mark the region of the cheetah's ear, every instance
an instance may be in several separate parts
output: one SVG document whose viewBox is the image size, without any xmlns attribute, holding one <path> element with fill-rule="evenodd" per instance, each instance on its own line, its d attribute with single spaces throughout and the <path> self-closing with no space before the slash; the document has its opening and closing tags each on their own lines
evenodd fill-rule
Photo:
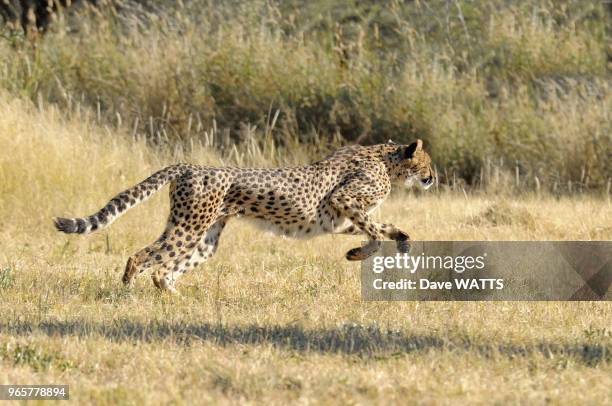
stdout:
<svg viewBox="0 0 612 406">
<path fill-rule="evenodd" d="M 404 159 L 409 159 L 413 157 L 416 152 L 420 152 L 422 149 L 422 140 L 418 139 L 417 140 L 417 141 L 412 143 L 408 146 L 404 148 L 403 155 Z"/>
</svg>

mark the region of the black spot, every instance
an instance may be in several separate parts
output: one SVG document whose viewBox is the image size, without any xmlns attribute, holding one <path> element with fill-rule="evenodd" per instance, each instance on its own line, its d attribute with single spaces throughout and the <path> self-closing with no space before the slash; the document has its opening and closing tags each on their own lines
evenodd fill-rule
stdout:
<svg viewBox="0 0 612 406">
<path fill-rule="evenodd" d="M 99 223 L 106 223 L 107 216 L 106 214 L 106 210 L 104 209 L 102 209 L 96 216 Z"/>
<path fill-rule="evenodd" d="M 76 220 L 77 228 L 77 232 L 80 233 L 85 233 L 87 224 L 83 219 L 79 218 L 77 219 Z"/>
<path fill-rule="evenodd" d="M 90 231 L 94 231 L 98 229 L 98 221 L 96 216 L 90 216 L 88 219 L 88 220 L 91 225 L 91 227 Z"/>
</svg>

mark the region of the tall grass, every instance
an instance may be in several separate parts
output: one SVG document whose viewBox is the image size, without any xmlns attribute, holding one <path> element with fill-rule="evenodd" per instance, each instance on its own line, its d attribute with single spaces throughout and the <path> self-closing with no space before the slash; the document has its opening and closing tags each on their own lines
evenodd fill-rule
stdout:
<svg viewBox="0 0 612 406">
<path fill-rule="evenodd" d="M 458 179 L 470 185 L 488 185 L 501 176 L 512 178 L 518 187 L 569 190 L 609 189 L 612 176 L 612 102 L 607 23 L 610 16 L 601 2 L 591 1 L 508 1 L 356 2 L 353 6 L 340 2 L 293 2 L 230 3 L 206 1 L 140 6 L 132 2 L 64 18 L 34 47 L 16 38 L 0 41 L 0 85 L 14 95 L 57 104 L 64 111 L 73 111 L 76 107 L 91 110 L 100 122 L 134 135 L 143 135 L 156 144 L 190 145 L 194 140 L 204 142 L 214 130 L 224 150 L 245 141 L 277 146 L 320 145 L 329 140 L 366 143 L 387 141 L 407 142 L 418 136 L 426 141 L 445 183 L 456 183 Z"/>
<path fill-rule="evenodd" d="M 79 212 L 89 212 L 105 202 L 112 194 L 140 181 L 162 167 L 177 162 L 189 162 L 212 165 L 269 166 L 305 164 L 315 152 L 305 147 L 296 147 L 296 139 L 287 146 L 278 146 L 264 135 L 256 138 L 251 127 L 243 130 L 243 143 L 225 146 L 223 134 L 213 128 L 203 134 L 203 139 L 184 144 L 151 147 L 143 137 L 133 137 L 127 132 L 100 126 L 94 113 L 86 110 L 61 111 L 54 105 L 35 105 L 31 102 L 13 98 L 0 91 L 0 152 L 0 211 L 11 225 L 23 230 L 36 229 L 49 223 L 51 217 L 65 212 L 68 206 Z M 10 235 L 17 231 L 10 226 L 6 231 Z"/>
</svg>

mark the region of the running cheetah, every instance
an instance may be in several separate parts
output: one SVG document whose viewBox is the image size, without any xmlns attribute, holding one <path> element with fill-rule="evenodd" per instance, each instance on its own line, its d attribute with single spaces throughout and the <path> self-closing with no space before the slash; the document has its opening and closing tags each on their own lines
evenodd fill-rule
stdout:
<svg viewBox="0 0 612 406">
<path fill-rule="evenodd" d="M 151 277 L 157 288 L 174 293 L 176 280 L 184 273 L 196 267 L 215 253 L 221 233 L 229 218 L 235 216 L 244 216 L 263 223 L 282 235 L 307 238 L 324 233 L 363 234 L 369 239 L 369 243 L 361 247 L 351 249 L 346 254 L 347 260 L 364 260 L 378 250 L 381 240 L 386 238 L 396 241 L 399 252 L 409 251 L 409 235 L 393 225 L 377 223 L 371 219 L 370 213 L 379 206 L 390 193 L 392 181 L 402 181 L 409 185 L 416 179 L 425 190 L 434 183 L 435 176 L 429 155 L 423 150 L 421 139 L 409 145 L 399 145 L 391 142 L 372 146 L 349 146 L 340 149 L 324 159 L 306 166 L 268 169 L 239 168 L 229 167 L 221 168 L 181 164 L 170 166 L 155 173 L 139 184 L 117 195 L 103 208 L 95 214 L 82 218 L 54 218 L 56 229 L 65 233 L 89 233 L 106 227 L 130 208 L 147 199 L 166 184 L 170 183 L 171 210 L 165 230 L 157 241 L 134 254 L 128 259 L 122 279 L 124 284 L 130 285 L 137 274 L 157 266 Z"/>
</svg>

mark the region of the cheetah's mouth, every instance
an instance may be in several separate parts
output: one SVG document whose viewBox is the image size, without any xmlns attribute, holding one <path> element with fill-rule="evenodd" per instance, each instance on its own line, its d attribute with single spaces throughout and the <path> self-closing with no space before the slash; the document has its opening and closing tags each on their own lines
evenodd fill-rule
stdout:
<svg viewBox="0 0 612 406">
<path fill-rule="evenodd" d="M 429 189 L 434 183 L 434 182 L 433 178 L 428 178 L 426 179 L 422 179 L 420 183 L 421 187 L 425 190 Z"/>
</svg>

